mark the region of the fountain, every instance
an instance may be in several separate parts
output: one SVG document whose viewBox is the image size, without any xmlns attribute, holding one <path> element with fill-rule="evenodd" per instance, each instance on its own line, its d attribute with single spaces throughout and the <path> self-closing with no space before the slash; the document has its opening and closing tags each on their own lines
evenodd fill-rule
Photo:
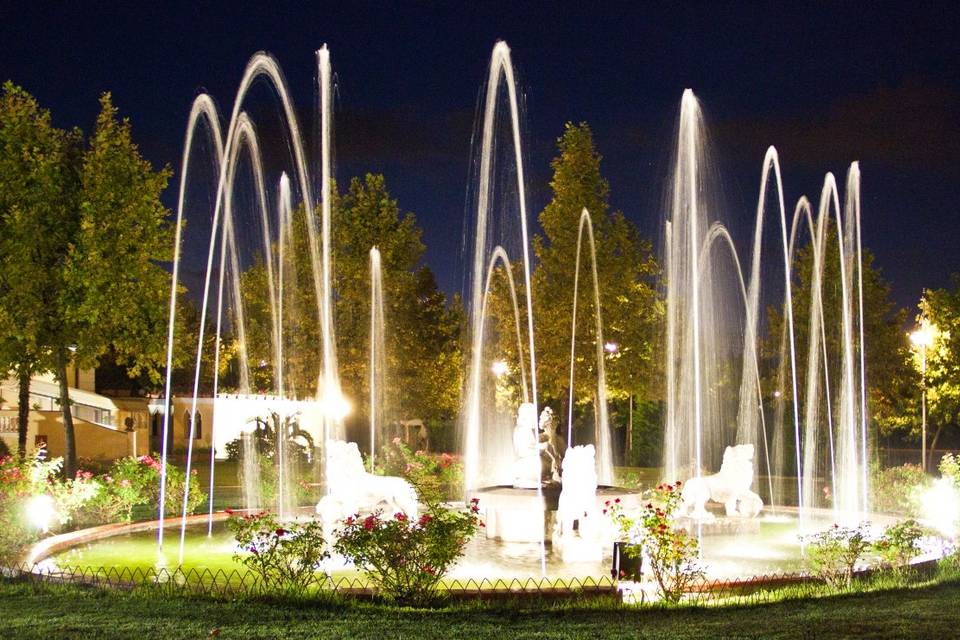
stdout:
<svg viewBox="0 0 960 640">
<path fill-rule="evenodd" d="M 849 167 L 843 208 L 834 176 L 826 176 L 816 215 L 809 201 L 801 197 L 788 224 L 777 152 L 771 147 L 763 161 L 749 265 L 744 265 L 711 185 L 702 114 L 692 91 L 683 93 L 665 243 L 666 307 L 664 480 L 686 480 L 685 503 L 702 538 L 703 558 L 716 577 L 795 567 L 799 561 L 798 528 L 864 515 L 867 503 L 867 446 L 858 164 Z M 416 495 L 404 480 L 373 475 L 377 443 L 382 442 L 387 405 L 384 294 L 379 250 L 370 247 L 369 472 L 364 467 L 357 444 L 346 441 L 342 419 L 350 407 L 341 393 L 334 346 L 331 226 L 331 75 L 329 51 L 317 51 L 320 153 L 313 166 L 280 66 L 266 53 L 256 53 L 247 64 L 225 129 L 212 99 L 204 94 L 195 99 L 187 126 L 177 210 L 174 282 L 183 275 L 187 220 L 211 220 L 193 233 L 205 263 L 190 413 L 195 416 L 204 374 L 215 406 L 206 543 L 188 534 L 187 513 L 181 515 L 178 562 L 213 541 L 232 552 L 227 533 L 213 525 L 213 466 L 231 440 L 242 439 L 246 507 L 275 507 L 282 517 L 297 517 L 299 505 L 292 498 L 296 471 L 284 445 L 278 444 L 278 498 L 272 506 L 263 503 L 250 425 L 269 415 L 279 444 L 299 428 L 316 444 L 314 476 L 326 493 L 316 508 L 328 527 L 344 515 L 385 503 L 412 516 L 417 512 Z M 574 389 L 580 267 L 589 258 L 596 357 L 595 435 L 592 443 L 574 442 L 572 394 L 560 429 L 538 395 L 530 256 L 519 101 L 509 49 L 502 41 L 494 47 L 478 125 L 475 191 L 470 204 L 474 227 L 466 236 L 471 257 L 468 292 L 470 341 L 461 419 L 465 498 L 478 497 L 488 527 L 454 572 L 455 577 L 605 574 L 613 534 L 605 529 L 604 502 L 619 499 L 624 511 L 638 506 L 638 493 L 614 487 L 612 436 L 607 406 L 603 332 L 593 224 L 588 210 L 579 215 L 572 309 L 569 387 Z M 276 169 L 265 158 L 253 117 L 244 109 L 248 92 L 259 77 L 278 99 L 288 158 Z M 771 300 L 784 314 L 775 390 L 766 388 L 759 371 L 760 312 Z M 495 358 L 487 338 L 492 288 L 500 277 L 513 318 L 507 332 L 517 351 L 509 363 Z M 814 257 L 811 298 L 798 301 L 792 292 L 796 244 L 803 233 L 809 235 Z M 211 206 L 203 208 L 191 194 L 203 131 L 210 151 L 214 191 Z M 242 276 L 259 254 L 267 302 L 259 321 L 268 326 L 258 334 Z M 830 327 L 823 292 L 826 261 L 839 257 L 841 310 L 839 325 Z M 768 208 L 775 215 L 775 285 L 766 289 L 762 261 Z M 235 391 L 222 392 L 221 341 L 227 331 L 236 340 Z M 794 311 L 800 304 L 810 307 L 807 353 L 798 353 Z M 497 378 L 514 371 L 520 380 L 506 406 L 497 404 Z M 173 369 L 178 289 L 170 294 L 168 372 Z M 815 487 L 826 478 L 836 499 L 828 512 Z M 828 353 L 827 334 L 841 335 L 842 353 Z M 166 475 L 169 413 L 164 420 L 162 475 Z M 787 521 L 764 520 L 764 507 L 792 515 Z M 192 432 L 185 458 L 189 474 L 194 455 Z M 160 520 L 155 537 L 162 549 L 165 528 Z M 189 561 L 205 567 L 206 553 Z M 789 492 L 774 477 L 789 477 Z M 725 507 L 718 518 L 711 500 Z M 165 397 L 173 392 L 168 374 Z M 703 525 L 710 518 L 725 525 Z"/>
<path fill-rule="evenodd" d="M 815 224 L 806 198 L 801 198 L 788 226 L 777 150 L 770 146 L 763 163 L 749 276 L 746 282 L 733 240 L 722 222 L 715 219 L 721 212 L 705 173 L 710 165 L 705 149 L 702 114 L 692 91 L 683 94 L 670 212 L 666 225 L 667 332 L 666 367 L 667 404 L 664 449 L 664 476 L 667 480 L 700 478 L 706 469 L 717 469 L 720 453 L 729 445 L 762 444 L 764 455 L 755 457 L 754 473 L 768 477 L 768 499 L 779 505 L 790 503 L 799 507 L 801 517 L 809 509 L 822 505 L 813 486 L 826 470 L 835 498 L 833 509 L 845 518 L 860 518 L 867 508 L 867 442 L 860 232 L 859 167 L 853 162 L 848 173 L 846 206 L 841 213 L 835 178 L 827 174 Z M 772 188 L 782 266 L 784 333 L 781 340 L 779 386 L 775 392 L 777 420 L 766 420 L 767 403 L 758 372 L 758 332 L 762 282 L 761 259 L 768 190 Z M 837 327 L 826 327 L 823 318 L 823 274 L 828 236 L 826 229 L 832 209 L 837 230 L 842 298 L 842 324 Z M 807 223 L 814 254 L 812 293 L 808 302 L 793 299 L 794 246 L 803 221 Z M 809 349 L 804 363 L 807 377 L 803 395 L 798 375 L 799 358 L 793 312 L 796 304 L 810 304 Z M 723 240 L 738 277 L 739 293 L 726 295 L 715 280 L 720 264 L 711 248 L 717 240 Z M 831 388 L 830 362 L 824 352 L 826 331 L 838 331 L 842 338 L 840 388 Z M 730 348 L 732 330 L 722 322 L 731 301 L 743 303 L 742 349 Z M 739 353 L 737 417 L 718 395 L 735 396 L 728 388 L 732 364 Z M 787 403 L 792 414 L 793 468 L 785 456 L 785 433 L 779 429 Z M 796 500 L 787 501 L 774 490 L 770 477 L 795 477 Z M 826 410 L 828 432 L 822 434 L 820 414 Z M 772 438 L 775 452 L 771 460 L 769 442 Z M 822 464 L 829 450 L 829 467 Z"/>
</svg>

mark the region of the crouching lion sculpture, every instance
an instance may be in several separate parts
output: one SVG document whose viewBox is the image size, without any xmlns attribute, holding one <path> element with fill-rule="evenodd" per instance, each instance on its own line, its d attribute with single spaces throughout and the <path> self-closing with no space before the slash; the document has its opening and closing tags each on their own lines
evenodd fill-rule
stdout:
<svg viewBox="0 0 960 640">
<path fill-rule="evenodd" d="M 418 497 L 412 485 L 403 478 L 370 474 L 365 469 L 356 443 L 329 439 L 326 451 L 328 493 L 317 504 L 316 511 L 322 521 L 325 534 L 329 534 L 335 524 L 344 518 L 360 512 L 383 508 L 390 514 L 402 512 L 412 521 L 417 519 Z"/>
<path fill-rule="evenodd" d="M 750 489 L 753 481 L 753 469 L 754 447 L 752 443 L 726 447 L 719 473 L 690 479 L 683 488 L 682 495 L 683 503 L 679 513 L 698 519 L 711 519 L 715 517 L 704 507 L 709 500 L 724 505 L 727 516 L 749 518 L 757 516 L 763 507 L 762 499 Z"/>
</svg>

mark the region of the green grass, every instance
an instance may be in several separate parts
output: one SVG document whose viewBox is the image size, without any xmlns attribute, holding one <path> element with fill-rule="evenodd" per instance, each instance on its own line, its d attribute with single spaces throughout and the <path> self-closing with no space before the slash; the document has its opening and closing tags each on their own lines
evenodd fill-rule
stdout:
<svg viewBox="0 0 960 640">
<path fill-rule="evenodd" d="M 6 637 L 50 640 L 62 638 L 243 638 L 442 638 L 446 640 L 457 638 L 661 638 L 954 638 L 960 625 L 960 582 L 955 579 L 938 584 L 822 598 L 789 599 L 771 604 L 720 608 L 636 608 L 616 606 L 602 600 L 552 604 L 456 604 L 440 609 L 416 609 L 336 599 L 318 604 L 245 600 L 230 601 L 164 596 L 155 592 L 126 593 L 85 588 L 0 581 L 0 613 Z"/>
</svg>

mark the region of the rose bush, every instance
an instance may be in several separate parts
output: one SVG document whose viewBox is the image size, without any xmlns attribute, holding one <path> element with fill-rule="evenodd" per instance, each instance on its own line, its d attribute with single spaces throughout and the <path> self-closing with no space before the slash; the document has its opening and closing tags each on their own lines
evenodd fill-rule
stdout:
<svg viewBox="0 0 960 640">
<path fill-rule="evenodd" d="M 802 541 L 809 545 L 807 549 L 807 561 L 812 571 L 818 575 L 828 584 L 839 589 L 850 588 L 857 565 L 873 547 L 869 523 L 864 522 L 852 528 L 835 524 L 823 531 L 800 537 Z"/>
<path fill-rule="evenodd" d="M 621 547 L 627 556 L 645 558 L 656 583 L 660 596 L 668 602 L 677 603 L 692 584 L 703 578 L 704 573 L 697 560 L 699 552 L 697 539 L 682 528 L 678 527 L 674 516 L 681 503 L 681 481 L 674 484 L 661 484 L 654 490 L 651 498 L 635 517 L 626 513 L 619 500 L 607 501 L 604 513 L 610 515 L 619 530 L 622 541 L 627 543 Z"/>
<path fill-rule="evenodd" d="M 459 457 L 446 453 L 438 454 L 412 450 L 399 438 L 395 438 L 382 448 L 381 455 L 376 460 L 375 470 L 377 474 L 404 477 L 416 487 L 423 500 L 442 500 L 454 498 L 462 488 L 463 466 Z"/>
<path fill-rule="evenodd" d="M 921 550 L 920 543 L 926 532 L 916 520 L 908 519 L 896 523 L 887 527 L 881 537 L 873 543 L 873 548 L 877 553 L 882 561 L 886 564 L 900 570 L 908 566 L 912 559 L 920 554 Z"/>
<path fill-rule="evenodd" d="M 875 466 L 871 486 L 871 495 L 874 511 L 882 513 L 890 513 L 913 517 L 919 517 L 921 509 L 921 496 L 924 490 L 932 484 L 932 479 L 919 465 L 909 464 L 881 469 Z"/>
<path fill-rule="evenodd" d="M 26 546 L 50 531 L 59 531 L 72 522 L 85 506 L 99 492 L 99 484 L 93 479 L 92 474 L 78 473 L 77 478 L 64 480 L 59 477 L 63 459 L 45 460 L 41 455 L 31 459 L 21 460 L 15 456 L 0 457 L 0 561 L 15 561 Z M 46 495 L 45 504 L 50 511 L 46 514 L 36 514 L 37 505 L 33 501 Z"/>
<path fill-rule="evenodd" d="M 279 591 L 289 595 L 302 596 L 317 579 L 317 570 L 322 560 L 328 556 L 328 551 L 323 535 L 321 523 L 316 520 L 294 521 L 282 523 L 273 514 L 267 512 L 240 516 L 232 515 L 227 521 L 237 543 L 234 558 L 246 566 L 259 577 L 264 591 Z"/>
<path fill-rule="evenodd" d="M 428 505 L 428 509 L 414 522 L 401 512 L 389 517 L 378 511 L 364 517 L 357 515 L 345 519 L 333 548 L 361 569 L 385 598 L 395 601 L 417 603 L 427 601 L 436 595 L 436 588 L 450 566 L 460 558 L 466 544 L 481 525 L 478 502 L 475 498 L 464 510 L 446 508 L 435 502 Z"/>
</svg>

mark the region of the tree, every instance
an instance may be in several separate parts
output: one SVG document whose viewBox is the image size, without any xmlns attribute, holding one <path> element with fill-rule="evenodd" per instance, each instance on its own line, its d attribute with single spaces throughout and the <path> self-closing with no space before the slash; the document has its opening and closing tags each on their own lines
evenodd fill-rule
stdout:
<svg viewBox="0 0 960 640">
<path fill-rule="evenodd" d="M 48 314 L 55 307 L 62 280 L 61 267 L 73 231 L 66 208 L 75 193 L 76 173 L 70 162 L 76 157 L 71 148 L 77 136 L 52 127 L 50 113 L 41 108 L 35 99 L 21 88 L 6 82 L 0 100 L 0 204 L 0 255 L 4 256 L 0 270 L 0 369 L 4 373 L 16 371 L 19 388 L 18 415 L 18 453 L 25 456 L 29 409 L 30 379 L 33 374 L 46 369 L 49 363 L 47 356 L 50 335 L 57 327 Z"/>
<path fill-rule="evenodd" d="M 910 361 L 915 373 L 911 396 L 917 398 L 920 389 L 925 385 L 929 423 L 936 426 L 929 447 L 930 457 L 946 427 L 955 429 L 960 422 L 960 335 L 960 274 L 953 274 L 951 288 L 924 291 L 919 307 L 918 323 L 928 323 L 933 326 L 933 343 L 926 348 L 926 374 L 922 377 L 922 355 L 917 347 L 911 354 Z M 914 418 L 908 423 L 914 436 L 919 433 L 920 423 Z M 912 417 L 918 415 L 919 411 L 915 409 L 908 414 Z M 931 467 L 932 458 L 926 462 Z"/>
<path fill-rule="evenodd" d="M 897 308 L 891 298 L 889 285 L 874 263 L 874 255 L 865 248 L 862 255 L 863 277 L 863 300 L 868 419 L 880 434 L 888 435 L 906 427 L 909 421 L 909 406 L 916 382 L 908 364 L 909 352 L 903 329 L 906 323 L 906 311 Z M 837 402 L 837 385 L 841 379 L 843 346 L 842 295 L 836 225 L 829 225 L 825 234 L 826 251 L 821 281 L 827 362 L 829 368 L 834 404 L 834 416 L 839 409 Z M 811 295 L 814 276 L 813 245 L 807 244 L 795 253 L 792 289 L 798 389 L 803 395 L 807 373 L 807 357 L 810 334 Z M 767 338 L 762 347 L 764 376 L 771 388 L 775 376 L 780 375 L 782 361 L 780 349 L 784 326 L 782 309 L 771 308 L 768 312 L 768 327 Z M 854 355 L 859 353 L 859 329 L 854 319 Z M 783 387 L 789 402 L 792 390 L 789 383 Z"/>
<path fill-rule="evenodd" d="M 366 415 L 369 386 L 370 310 L 370 249 L 376 245 L 381 255 L 385 309 L 388 399 L 391 403 L 388 413 L 396 418 L 446 418 L 456 412 L 460 386 L 461 362 L 459 339 L 462 312 L 456 299 L 450 306 L 428 268 L 419 266 L 424 248 L 414 214 L 401 212 L 397 201 L 389 196 L 383 176 L 370 174 L 352 179 L 345 193 L 339 195 L 335 187 L 331 205 L 332 224 L 334 313 L 338 367 L 343 394 L 353 400 L 358 418 Z M 292 284 L 284 290 L 284 367 L 285 393 L 294 393 L 296 388 L 313 390 L 321 367 L 320 336 L 307 240 L 305 212 L 301 206 L 294 214 L 285 253 L 296 258 L 285 262 Z M 266 264 L 261 254 L 242 275 L 249 359 L 273 362 L 275 355 L 269 352 L 271 319 Z M 260 386 L 273 386 L 270 366 L 257 374 Z M 276 241 L 272 253 L 278 256 Z"/>
<path fill-rule="evenodd" d="M 644 397 L 654 396 L 659 385 L 654 351 L 664 308 L 655 288 L 659 269 L 650 244 L 620 212 L 610 212 L 609 185 L 600 172 L 601 155 L 594 148 L 592 133 L 587 123 L 567 124 L 558 142 L 558 155 L 551 161 L 553 198 L 538 217 L 544 234 L 534 239 L 534 249 L 538 262 L 533 276 L 538 386 L 542 396 L 565 404 L 569 385 L 570 347 L 575 269 L 580 218 L 586 208 L 593 223 L 603 340 L 616 345 L 616 352 L 606 358 L 607 390 L 609 399 L 626 398 L 632 394 Z M 594 401 L 597 380 L 595 310 L 589 237 L 584 228 L 581 252 L 577 307 L 576 358 L 574 397 L 577 404 Z"/>
<path fill-rule="evenodd" d="M 52 370 L 58 379 L 65 434 L 64 473 L 70 478 L 76 469 L 76 449 L 66 370 L 71 361 L 76 367 L 91 367 L 109 350 L 127 366 L 131 375 L 146 373 L 157 379 L 166 351 L 167 298 L 171 279 L 157 262 L 171 259 L 172 237 L 166 210 L 159 197 L 170 175 L 168 168 L 157 172 L 142 158 L 132 140 L 129 121 L 118 121 L 109 93 L 103 95 L 94 133 L 86 145 L 79 130 L 68 133 L 49 131 L 49 115 L 38 108 L 27 94 L 7 84 L 4 97 L 23 106 L 22 112 L 35 120 L 37 129 L 47 137 L 50 167 L 45 175 L 45 187 L 36 191 L 37 204 L 31 208 L 4 207 L 4 223 L 12 235 L 4 240 L 5 268 L 21 286 L 11 292 L 22 304 L 7 314 L 14 318 L 3 323 L 4 342 L 23 336 L 27 354 L 36 359 L 33 370 Z M 21 154 L 27 164 L 39 148 L 20 144 Z M 16 140 L 12 142 L 13 153 L 4 155 L 16 164 Z M 35 326 L 19 333 L 10 329 L 18 323 L 23 327 Z"/>
</svg>

